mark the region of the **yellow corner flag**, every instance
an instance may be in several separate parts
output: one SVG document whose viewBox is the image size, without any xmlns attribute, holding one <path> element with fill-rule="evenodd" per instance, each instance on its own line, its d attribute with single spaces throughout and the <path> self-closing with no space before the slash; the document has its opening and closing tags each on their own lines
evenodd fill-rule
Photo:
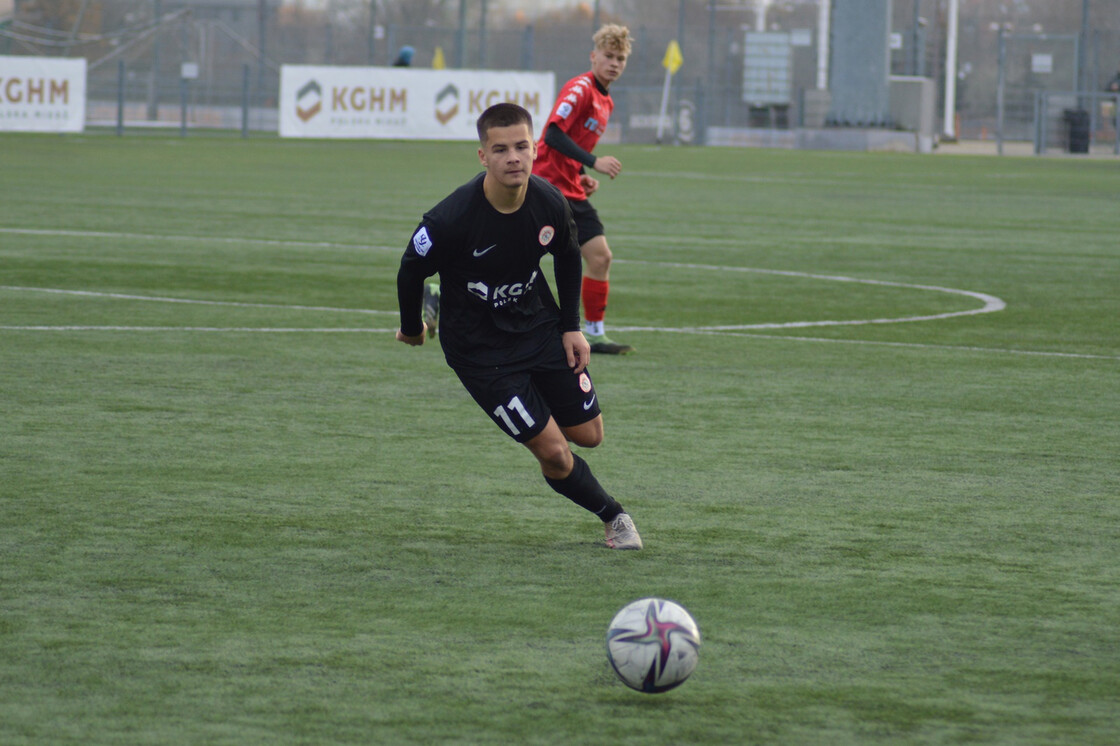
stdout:
<svg viewBox="0 0 1120 746">
<path fill-rule="evenodd" d="M 679 44 L 676 40 L 672 40 L 669 44 L 662 62 L 663 67 L 667 69 L 670 74 L 675 74 L 683 63 L 683 58 Z"/>
<path fill-rule="evenodd" d="M 432 64 L 432 68 L 438 70 L 446 69 L 446 64 L 442 48 L 437 46 L 435 49 Z"/>
</svg>

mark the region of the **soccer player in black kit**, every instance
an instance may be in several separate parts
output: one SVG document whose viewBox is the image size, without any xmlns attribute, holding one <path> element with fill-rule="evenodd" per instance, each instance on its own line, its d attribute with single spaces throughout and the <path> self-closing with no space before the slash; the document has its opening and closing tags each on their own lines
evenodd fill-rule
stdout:
<svg viewBox="0 0 1120 746">
<path fill-rule="evenodd" d="M 569 441 L 591 449 L 603 440 L 603 422 L 596 392 L 586 368 L 591 348 L 580 330 L 581 257 L 569 204 L 557 188 L 531 173 L 536 150 L 530 113 L 518 105 L 503 103 L 489 108 L 478 118 L 479 156 L 484 171 L 459 188 L 424 215 L 403 255 L 397 279 L 401 323 L 395 338 L 409 345 L 423 345 L 429 328 L 422 316 L 426 278 L 440 273 L 439 337 L 446 359 L 472 397 L 505 433 L 526 446 L 537 459 L 549 487 L 598 516 L 604 524 L 607 546 L 616 549 L 640 549 L 643 544 L 630 516 L 601 486 L 584 460 L 570 450 Z M 554 299 L 539 262 L 546 253 L 552 254 L 557 295 Z"/>
</svg>

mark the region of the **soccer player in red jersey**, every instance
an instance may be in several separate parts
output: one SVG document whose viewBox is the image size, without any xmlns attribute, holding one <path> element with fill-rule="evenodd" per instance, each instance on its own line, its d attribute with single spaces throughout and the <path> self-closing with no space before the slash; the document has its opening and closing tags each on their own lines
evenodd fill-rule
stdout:
<svg viewBox="0 0 1120 746">
<path fill-rule="evenodd" d="M 609 290 L 609 272 L 612 256 L 601 221 L 589 198 L 599 187 L 599 181 L 585 171 L 588 167 L 613 179 L 621 173 L 622 163 L 613 156 L 594 156 L 592 152 L 604 132 L 614 105 L 608 87 L 623 74 L 631 50 L 632 40 L 627 27 L 608 23 L 593 35 L 594 48 L 590 54 L 591 70 L 570 80 L 562 87 L 550 116 L 544 126 L 533 171 L 558 187 L 570 203 L 577 228 L 580 251 L 585 265 L 581 291 L 585 322 L 584 331 L 593 353 L 624 354 L 634 351 L 632 346 L 614 342 L 606 336 L 604 322 Z"/>
</svg>

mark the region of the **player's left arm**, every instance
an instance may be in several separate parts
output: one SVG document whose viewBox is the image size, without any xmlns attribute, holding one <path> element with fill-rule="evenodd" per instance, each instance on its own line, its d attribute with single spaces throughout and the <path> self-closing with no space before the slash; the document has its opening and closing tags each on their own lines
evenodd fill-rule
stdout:
<svg viewBox="0 0 1120 746">
<path fill-rule="evenodd" d="M 561 317 L 560 324 L 569 364 L 577 374 L 586 367 L 590 352 L 589 346 L 580 329 L 580 312 L 579 307 L 582 282 L 582 260 L 573 217 L 567 201 L 562 200 L 563 218 L 552 253 L 557 296 Z"/>
<path fill-rule="evenodd" d="M 565 132 L 557 122 L 551 122 L 546 129 L 544 141 L 550 147 L 566 157 L 579 163 L 583 166 L 593 168 L 596 161 L 596 157 L 581 147 Z"/>
<path fill-rule="evenodd" d="M 550 251 L 553 256 L 554 272 L 558 302 L 561 314 L 561 328 L 564 332 L 580 330 L 580 297 L 582 286 L 582 258 L 579 247 L 575 225 L 570 206 L 567 201 L 561 197 L 563 212 L 563 218 L 558 228 L 556 238 Z"/>
<path fill-rule="evenodd" d="M 587 366 L 590 356 L 590 346 L 581 330 L 563 332 L 562 341 L 566 354 L 568 364 L 576 374 L 582 373 Z"/>
</svg>

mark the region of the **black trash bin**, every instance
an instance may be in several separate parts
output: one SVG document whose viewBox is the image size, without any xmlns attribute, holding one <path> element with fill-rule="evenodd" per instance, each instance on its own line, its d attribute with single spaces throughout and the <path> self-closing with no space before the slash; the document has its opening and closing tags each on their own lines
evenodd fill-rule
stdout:
<svg viewBox="0 0 1120 746">
<path fill-rule="evenodd" d="M 1087 110 L 1079 109 L 1075 110 L 1067 109 L 1064 113 L 1064 117 L 1068 125 L 1068 152 L 1073 153 L 1088 153 L 1090 141 L 1090 115 Z"/>
</svg>

